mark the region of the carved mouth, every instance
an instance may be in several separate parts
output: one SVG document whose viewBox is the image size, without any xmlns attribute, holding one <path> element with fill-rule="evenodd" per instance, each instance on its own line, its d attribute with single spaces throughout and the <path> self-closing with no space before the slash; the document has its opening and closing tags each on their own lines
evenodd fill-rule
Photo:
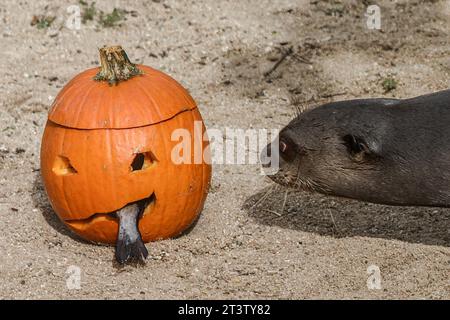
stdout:
<svg viewBox="0 0 450 320">
<path fill-rule="evenodd" d="M 129 205 L 133 204 L 138 203 L 141 208 L 139 219 L 151 212 L 156 200 L 155 194 L 153 192 L 151 195 L 145 198 L 132 202 L 128 203 L 124 206 L 114 211 L 105 213 L 95 213 L 88 217 L 84 219 L 73 219 L 65 220 L 66 223 L 73 227 L 78 229 L 84 225 L 90 224 L 94 222 L 107 221 L 113 221 L 118 222 L 118 218 L 116 214 L 117 211 Z"/>
</svg>

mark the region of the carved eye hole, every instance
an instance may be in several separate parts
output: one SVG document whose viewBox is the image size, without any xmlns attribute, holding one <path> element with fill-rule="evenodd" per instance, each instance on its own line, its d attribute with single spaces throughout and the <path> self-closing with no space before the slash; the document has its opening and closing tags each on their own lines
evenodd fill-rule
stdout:
<svg viewBox="0 0 450 320">
<path fill-rule="evenodd" d="M 152 167 L 157 164 L 157 160 L 155 156 L 154 156 L 152 152 L 148 151 L 148 152 L 139 153 L 135 154 L 135 155 L 131 164 L 131 171 L 135 171 L 144 170 Z"/>
<path fill-rule="evenodd" d="M 52 171 L 57 175 L 69 175 L 76 174 L 77 170 L 74 168 L 70 162 L 69 158 L 61 155 L 60 155 L 56 157 L 53 167 Z"/>
</svg>

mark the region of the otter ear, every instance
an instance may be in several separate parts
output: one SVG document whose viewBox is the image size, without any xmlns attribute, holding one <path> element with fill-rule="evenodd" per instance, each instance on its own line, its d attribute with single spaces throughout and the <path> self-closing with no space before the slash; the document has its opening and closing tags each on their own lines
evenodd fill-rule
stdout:
<svg viewBox="0 0 450 320">
<path fill-rule="evenodd" d="M 370 148 L 368 144 L 365 140 L 364 138 L 360 137 L 350 134 L 349 134 L 342 137 L 344 144 L 347 148 L 348 151 L 354 160 L 358 161 L 362 161 L 365 157 L 369 156 L 374 155 L 374 153 Z"/>
</svg>

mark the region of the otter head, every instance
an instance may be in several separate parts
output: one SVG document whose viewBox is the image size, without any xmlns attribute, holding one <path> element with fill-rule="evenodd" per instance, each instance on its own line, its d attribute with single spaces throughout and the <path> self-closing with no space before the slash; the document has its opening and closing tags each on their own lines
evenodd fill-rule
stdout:
<svg viewBox="0 0 450 320">
<path fill-rule="evenodd" d="M 284 128 L 279 132 L 278 141 L 279 171 L 269 178 L 281 185 L 341 196 L 366 198 L 370 196 L 371 188 L 366 186 L 373 185 L 377 178 L 379 165 L 382 160 L 381 153 L 381 144 L 376 136 L 382 134 L 383 126 L 377 126 L 371 114 L 370 109 L 355 107 L 349 108 L 343 103 L 332 103 L 301 113 Z M 270 151 L 271 145 L 269 144 L 264 152 Z M 270 154 L 272 158 L 278 155 Z M 270 166 L 270 163 L 263 166 Z"/>
</svg>

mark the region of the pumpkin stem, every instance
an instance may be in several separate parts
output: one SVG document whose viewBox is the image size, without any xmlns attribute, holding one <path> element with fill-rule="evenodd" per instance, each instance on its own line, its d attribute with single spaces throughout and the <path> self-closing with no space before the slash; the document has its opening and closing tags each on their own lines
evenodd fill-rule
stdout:
<svg viewBox="0 0 450 320">
<path fill-rule="evenodd" d="M 101 68 L 94 78 L 94 80 L 99 81 L 107 81 L 111 85 L 117 84 L 121 81 L 125 81 L 137 75 L 144 74 L 141 70 L 137 68 L 135 64 L 131 63 L 126 53 L 121 46 L 113 46 L 109 47 L 103 46 L 105 47 L 99 49 Z"/>
</svg>

